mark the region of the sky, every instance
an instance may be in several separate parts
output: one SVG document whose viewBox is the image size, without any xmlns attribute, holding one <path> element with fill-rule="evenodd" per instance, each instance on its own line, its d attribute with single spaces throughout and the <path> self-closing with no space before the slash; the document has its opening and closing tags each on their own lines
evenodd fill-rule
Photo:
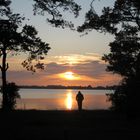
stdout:
<svg viewBox="0 0 140 140">
<path fill-rule="evenodd" d="M 51 48 L 46 57 L 44 61 L 45 65 L 45 70 L 41 70 L 34 73 L 26 71 L 21 65 L 22 61 L 26 59 L 26 55 L 23 54 L 16 56 L 9 55 L 7 60 L 10 65 L 10 67 L 7 73 L 7 77 L 8 81 L 13 81 L 20 85 L 60 85 L 79 86 L 77 85 L 85 86 L 89 85 L 96 86 L 101 86 L 112 85 L 116 84 L 120 81 L 120 77 L 109 72 L 105 71 L 107 64 L 100 59 L 105 54 L 109 53 L 109 45 L 108 47 L 109 42 L 113 41 L 114 37 L 108 33 L 104 34 L 105 33 L 100 33 L 94 30 L 87 35 L 83 35 L 75 31 L 65 28 L 65 29 L 53 27 L 46 22 L 46 17 L 50 15 L 38 16 L 40 15 L 33 16 L 32 5 L 32 0 L 13 0 L 12 5 L 13 12 L 17 12 L 24 16 L 30 20 L 25 20 L 26 23 L 35 26 L 38 31 L 39 37 L 44 41 L 48 43 Z M 89 9 L 89 7 L 91 0 L 76 0 L 82 7 L 79 17 L 75 19 L 72 14 L 68 13 L 64 13 L 64 17 L 68 20 L 72 20 L 76 27 L 83 23 L 84 19 L 85 12 Z M 114 0 L 99 0 L 101 1 L 96 0 L 94 3 L 94 7 L 97 12 L 100 13 L 103 6 L 113 5 Z"/>
</svg>

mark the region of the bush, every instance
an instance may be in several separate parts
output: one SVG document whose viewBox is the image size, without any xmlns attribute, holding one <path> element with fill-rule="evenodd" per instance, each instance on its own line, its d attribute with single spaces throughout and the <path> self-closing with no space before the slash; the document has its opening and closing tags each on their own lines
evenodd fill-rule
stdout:
<svg viewBox="0 0 140 140">
<path fill-rule="evenodd" d="M 8 99 L 7 104 L 7 108 L 10 110 L 14 110 L 16 106 L 16 99 L 19 98 L 20 98 L 19 91 L 18 93 L 19 89 L 18 86 L 13 82 L 9 83 L 7 83 L 6 87 L 6 91 Z"/>
</svg>

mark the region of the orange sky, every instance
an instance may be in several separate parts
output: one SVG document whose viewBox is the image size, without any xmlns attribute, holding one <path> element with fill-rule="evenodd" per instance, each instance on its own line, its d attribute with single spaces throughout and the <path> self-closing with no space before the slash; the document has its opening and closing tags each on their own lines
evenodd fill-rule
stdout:
<svg viewBox="0 0 140 140">
<path fill-rule="evenodd" d="M 19 57 L 10 57 L 9 56 L 8 61 L 10 65 L 10 68 L 7 75 L 8 81 L 13 81 L 20 85 L 44 85 L 42 86 L 51 85 L 62 85 L 77 86 L 81 85 L 82 86 L 92 85 L 93 86 L 101 86 L 112 85 L 117 84 L 120 80 L 121 78 L 117 75 L 111 74 L 113 73 L 106 72 L 106 64 L 101 60 L 101 56 L 97 54 L 91 53 L 87 53 L 83 55 L 75 54 L 74 54 L 59 56 L 49 56 L 44 60 L 45 66 L 45 70 L 39 71 L 35 72 L 37 73 L 32 74 L 32 72 L 26 71 L 26 70 L 22 68 L 21 63 L 23 60 L 23 58 L 18 56 Z"/>
</svg>

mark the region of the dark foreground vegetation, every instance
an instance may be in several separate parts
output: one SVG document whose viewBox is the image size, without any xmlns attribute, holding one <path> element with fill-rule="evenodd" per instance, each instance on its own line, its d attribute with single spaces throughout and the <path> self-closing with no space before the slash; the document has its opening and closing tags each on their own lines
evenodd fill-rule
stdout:
<svg viewBox="0 0 140 140">
<path fill-rule="evenodd" d="M 116 114 L 115 112 L 104 110 L 84 111 L 80 112 L 76 111 L 39 111 L 33 110 L 27 111 L 19 110 L 21 111 L 4 112 L 0 112 L 0 135 L 3 140 L 11 140 L 9 139 L 18 140 L 73 140 L 93 140 L 105 140 L 103 139 L 111 140 L 128 139 L 132 140 L 139 139 L 140 135 L 139 132 L 140 118 L 134 119 L 129 120 L 131 119 L 126 118 L 126 116 L 122 114 Z"/>
</svg>

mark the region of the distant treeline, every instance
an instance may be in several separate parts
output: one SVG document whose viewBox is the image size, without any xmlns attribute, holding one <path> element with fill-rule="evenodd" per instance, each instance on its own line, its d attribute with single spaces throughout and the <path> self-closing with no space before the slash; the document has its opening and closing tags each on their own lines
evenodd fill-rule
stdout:
<svg viewBox="0 0 140 140">
<path fill-rule="evenodd" d="M 40 86 L 32 85 L 34 86 L 22 85 L 24 86 L 19 86 L 19 88 L 27 88 L 42 89 L 91 89 L 89 90 L 93 89 L 97 89 L 101 90 L 102 88 L 102 90 L 107 89 L 113 89 L 111 90 L 115 89 L 116 86 L 115 85 L 113 86 L 104 86 L 106 87 L 102 86 L 92 87 L 91 85 L 85 86 L 68 86 L 58 85 L 54 85 Z"/>
</svg>

